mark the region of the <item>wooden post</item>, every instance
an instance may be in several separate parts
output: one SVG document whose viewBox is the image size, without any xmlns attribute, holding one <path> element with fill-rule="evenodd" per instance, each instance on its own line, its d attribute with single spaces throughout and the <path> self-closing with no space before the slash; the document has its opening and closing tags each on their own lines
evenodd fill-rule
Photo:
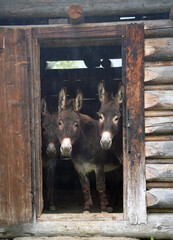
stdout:
<svg viewBox="0 0 173 240">
<path fill-rule="evenodd" d="M 123 144 L 124 152 L 123 150 L 124 162 L 124 186 L 126 194 L 124 194 L 124 210 L 125 218 L 129 219 L 131 224 L 137 224 L 146 223 L 146 203 L 145 192 L 146 188 L 145 171 L 145 162 L 144 139 L 144 70 L 144 28 L 143 24 L 138 25 L 136 24 L 132 24 L 126 27 L 126 33 L 123 39 L 123 84 L 124 84 L 126 93 L 124 106 L 123 109 L 123 126 L 125 126 L 123 130 Z"/>
<path fill-rule="evenodd" d="M 170 12 L 169 17 L 172 21 L 173 19 L 173 4 L 170 9 Z"/>
<path fill-rule="evenodd" d="M 68 10 L 68 14 L 70 23 L 75 25 L 78 24 L 84 23 L 84 18 L 83 11 L 81 6 L 77 5 L 73 4 L 75 5 L 71 5 Z"/>
</svg>

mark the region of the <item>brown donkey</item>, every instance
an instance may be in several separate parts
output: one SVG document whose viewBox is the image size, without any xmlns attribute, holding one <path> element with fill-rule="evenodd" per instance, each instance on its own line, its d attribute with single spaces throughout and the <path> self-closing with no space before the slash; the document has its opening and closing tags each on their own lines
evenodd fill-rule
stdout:
<svg viewBox="0 0 173 240">
<path fill-rule="evenodd" d="M 101 138 L 100 143 L 102 148 L 107 150 L 108 149 L 112 149 L 115 154 L 119 160 L 120 163 L 123 164 L 123 159 L 122 140 L 122 119 L 121 115 L 120 106 L 123 101 L 123 96 L 124 88 L 122 84 L 119 85 L 119 88 L 115 98 L 111 92 L 111 96 L 106 92 L 105 87 L 104 81 L 101 81 L 98 86 L 98 93 L 99 99 L 101 103 L 101 107 L 98 113 L 99 119 L 99 129 Z"/>
<path fill-rule="evenodd" d="M 43 173 L 44 179 L 43 177 L 43 182 L 45 189 L 46 194 L 44 194 L 44 199 L 46 199 L 45 203 L 45 207 L 52 211 L 56 210 L 55 209 L 54 196 L 55 172 L 55 169 L 57 161 L 57 158 L 59 154 L 59 144 L 57 130 L 58 132 L 58 115 L 57 113 L 51 114 L 48 112 L 45 99 L 42 99 L 42 142 L 43 148 L 42 146 L 43 166 Z"/>
<path fill-rule="evenodd" d="M 62 88 L 59 94 L 59 106 L 60 112 L 58 116 L 58 123 L 59 127 L 58 134 L 61 147 L 60 148 L 61 155 L 70 157 L 79 176 L 84 196 L 84 211 L 90 211 L 90 207 L 93 205 L 92 200 L 90 192 L 90 186 L 89 179 L 87 175 L 94 170 L 96 177 L 96 187 L 100 197 L 101 211 L 107 211 L 108 204 L 105 192 L 105 176 L 104 171 L 110 171 L 115 169 L 118 167 L 115 162 L 113 163 L 106 159 L 106 152 L 101 148 L 100 143 L 100 139 L 98 127 L 98 122 L 87 115 L 82 114 L 78 113 L 82 106 L 83 96 L 79 90 L 75 99 L 71 105 L 67 102 L 66 93 L 66 89 Z"/>
</svg>

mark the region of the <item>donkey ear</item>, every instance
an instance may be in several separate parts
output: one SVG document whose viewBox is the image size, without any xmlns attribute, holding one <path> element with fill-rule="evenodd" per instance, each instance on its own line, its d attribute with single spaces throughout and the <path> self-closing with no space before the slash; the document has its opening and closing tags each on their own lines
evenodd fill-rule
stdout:
<svg viewBox="0 0 173 240">
<path fill-rule="evenodd" d="M 47 111 L 47 107 L 46 100 L 43 98 L 41 101 L 42 107 L 42 111 L 41 109 L 42 116 L 45 116 Z"/>
<path fill-rule="evenodd" d="M 67 109 L 66 108 L 67 99 L 66 94 L 66 90 L 67 92 L 66 87 L 64 87 L 60 90 L 59 95 L 59 100 L 58 107 L 60 111 Z"/>
<path fill-rule="evenodd" d="M 101 103 L 104 104 L 107 100 L 107 93 L 106 93 L 104 80 L 102 80 L 98 85 L 98 96 Z"/>
<path fill-rule="evenodd" d="M 82 91 L 78 90 L 77 93 L 74 103 L 74 109 L 76 112 L 80 111 L 81 107 L 82 109 L 83 99 L 83 95 Z"/>
<path fill-rule="evenodd" d="M 122 83 L 120 83 L 119 88 L 114 100 L 116 105 L 120 105 L 123 101 L 124 93 L 124 87 Z"/>
</svg>

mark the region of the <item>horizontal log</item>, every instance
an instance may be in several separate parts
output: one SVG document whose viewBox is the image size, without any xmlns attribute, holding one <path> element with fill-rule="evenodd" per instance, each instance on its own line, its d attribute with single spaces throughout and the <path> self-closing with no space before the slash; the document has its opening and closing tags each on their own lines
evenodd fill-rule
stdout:
<svg viewBox="0 0 173 240">
<path fill-rule="evenodd" d="M 156 181 L 173 182 L 173 164 L 147 164 L 146 167 L 146 180 L 149 181 Z"/>
<path fill-rule="evenodd" d="M 145 137 L 145 141 L 173 141 L 173 135 L 146 135 Z"/>
<path fill-rule="evenodd" d="M 144 72 L 144 77 L 145 75 L 144 81 L 145 83 L 150 84 L 160 84 L 173 83 L 173 66 L 163 66 L 161 67 L 145 67 Z"/>
<path fill-rule="evenodd" d="M 33 31 L 33 35 L 41 39 L 41 46 L 53 47 L 58 46 L 87 46 L 92 44 L 93 46 L 102 44 L 109 45 L 121 44 L 121 37 L 123 33 L 125 33 L 125 24 L 130 24 L 133 22 L 123 22 L 101 23 L 83 24 L 75 26 L 67 25 L 56 25 L 42 26 L 40 29 L 40 26 L 32 26 Z M 160 33 L 161 29 L 165 31 L 165 29 L 171 29 L 171 34 L 173 34 L 173 22 L 170 20 L 160 20 L 156 21 L 135 21 L 136 24 L 144 23 L 145 37 L 161 37 L 159 33 Z M 49 41 L 44 40 L 43 38 L 48 38 Z M 109 34 L 109 38 L 105 37 Z M 165 34 L 164 37 L 168 37 Z M 76 37 L 78 39 L 76 42 Z M 100 33 L 99 28 L 101 31 Z M 112 31 L 112 35 L 111 34 Z M 112 40 L 111 37 L 112 36 Z"/>
<path fill-rule="evenodd" d="M 162 67 L 173 66 L 173 61 L 162 61 L 150 62 L 146 62 L 146 60 L 144 64 L 145 68 L 150 67 Z"/>
<path fill-rule="evenodd" d="M 146 164 L 173 164 L 173 158 L 169 159 L 146 159 Z"/>
<path fill-rule="evenodd" d="M 155 141 L 151 142 L 145 142 L 145 156 L 148 158 L 173 158 L 173 141 Z"/>
<path fill-rule="evenodd" d="M 68 7 L 73 4 L 79 4 L 83 9 L 85 16 L 93 16 L 118 15 L 125 14 L 132 15 L 130 14 L 153 13 L 168 12 L 172 4 L 172 0 L 168 0 L 166 1 L 162 0 L 158 1 L 147 0 L 139 1 L 135 0 L 135 1 L 128 0 L 122 3 L 122 1 L 118 0 L 116 2 L 112 0 L 104 1 L 98 1 L 94 0 L 90 2 L 79 0 L 62 0 L 58 2 L 57 0 L 47 1 L 49 0 L 29 0 L 31 1 L 23 0 L 24 1 L 17 0 L 13 1 L 10 0 L 2 1 L 1 2 L 0 14 L 1 18 L 17 18 L 21 17 L 30 18 L 47 17 L 45 18 L 62 17 L 67 17 Z"/>
<path fill-rule="evenodd" d="M 154 133 L 157 134 L 173 134 L 173 116 L 168 116 L 170 117 L 145 117 L 145 133 L 148 134 Z"/>
<path fill-rule="evenodd" d="M 146 187 L 147 185 L 147 189 L 160 188 L 166 189 L 170 188 L 168 189 L 172 188 L 173 188 L 173 182 L 147 182 Z"/>
<path fill-rule="evenodd" d="M 132 225 L 128 221 L 124 220 L 120 221 L 113 220 L 103 221 L 89 221 L 87 222 L 82 220 L 80 221 L 74 221 L 70 218 L 70 220 L 64 221 L 48 221 L 32 223 L 25 224 L 16 226 L 2 227 L 0 229 L 0 238 L 11 238 L 29 236 L 43 237 L 64 236 L 74 236 L 72 237 L 81 236 L 93 236 L 97 237 L 102 236 L 108 237 L 112 236 L 117 237 L 128 237 L 149 238 L 152 236 L 156 239 L 171 239 L 173 235 L 173 214 L 158 214 L 152 213 L 147 216 L 148 220 L 146 224 L 142 224 Z M 87 220 L 87 214 L 85 214 L 86 218 Z M 72 214 L 68 214 L 71 217 Z"/>
<path fill-rule="evenodd" d="M 160 60 L 158 61 L 167 60 L 172 60 L 173 58 L 173 38 L 155 38 L 153 39 L 146 39 L 145 42 L 145 47 L 144 51 L 145 59 L 146 61 L 150 60 L 155 61 Z"/>
<path fill-rule="evenodd" d="M 173 116 L 173 111 L 171 110 L 166 110 L 164 111 L 145 111 L 145 117 L 166 117 Z"/>
<path fill-rule="evenodd" d="M 158 208 L 173 208 L 173 189 L 152 189 L 148 191 L 147 191 L 146 195 L 147 207 Z"/>
<path fill-rule="evenodd" d="M 166 84 L 162 85 L 145 85 L 144 88 L 145 91 L 158 91 L 163 90 L 161 91 L 166 90 L 173 90 L 173 85 L 171 84 L 164 85 Z"/>
<path fill-rule="evenodd" d="M 164 91 L 159 90 L 161 91 L 145 91 L 144 96 L 145 94 L 145 109 L 155 109 L 159 110 L 166 109 L 173 109 L 173 91 L 163 90 Z"/>
</svg>

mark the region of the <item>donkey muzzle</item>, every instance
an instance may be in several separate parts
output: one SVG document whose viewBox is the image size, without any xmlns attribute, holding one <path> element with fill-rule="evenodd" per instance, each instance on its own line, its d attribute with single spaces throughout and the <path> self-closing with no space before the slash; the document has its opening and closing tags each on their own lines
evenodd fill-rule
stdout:
<svg viewBox="0 0 173 240">
<path fill-rule="evenodd" d="M 102 135 L 100 142 L 102 148 L 106 150 L 110 148 L 112 144 L 112 142 L 111 133 L 109 132 L 103 132 Z"/>
<path fill-rule="evenodd" d="M 51 158 L 55 157 L 56 153 L 56 148 L 54 143 L 49 143 L 46 150 L 46 153 L 49 158 Z"/>
<path fill-rule="evenodd" d="M 71 154 L 72 150 L 72 146 L 70 138 L 64 138 L 61 144 L 60 150 L 62 155 L 66 157 L 69 157 Z"/>
</svg>

